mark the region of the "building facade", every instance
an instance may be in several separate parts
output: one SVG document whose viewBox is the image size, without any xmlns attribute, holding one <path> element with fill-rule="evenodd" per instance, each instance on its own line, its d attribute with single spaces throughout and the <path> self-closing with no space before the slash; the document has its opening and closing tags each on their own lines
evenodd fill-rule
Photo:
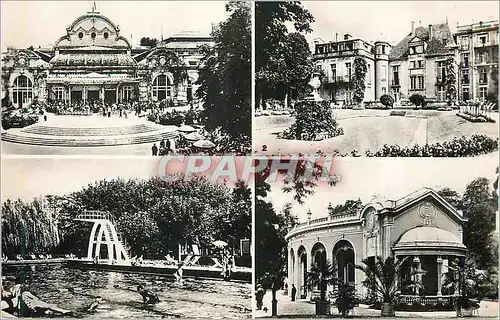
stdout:
<svg viewBox="0 0 500 320">
<path fill-rule="evenodd" d="M 460 97 L 462 101 L 475 100 L 484 101 L 492 91 L 498 90 L 498 52 L 499 38 L 498 21 L 489 21 L 466 25 L 458 26 L 455 38 L 458 45 L 458 60 L 460 64 L 459 87 L 460 85 Z"/>
<path fill-rule="evenodd" d="M 429 102 L 466 101 L 486 101 L 488 94 L 498 90 L 498 20 L 470 25 L 459 26 L 456 33 L 452 33 L 447 23 L 416 27 L 412 21 L 410 33 L 394 46 L 386 42 L 378 41 L 372 44 L 360 39 L 353 39 L 347 34 L 342 41 L 323 42 L 319 39 L 315 39 L 313 59 L 317 67 L 322 69 L 323 77 L 319 91 L 322 98 L 337 104 L 351 104 L 352 100 L 351 82 L 353 71 L 353 61 L 357 56 L 366 59 L 368 69 L 366 74 L 364 102 L 378 101 L 383 94 L 392 95 L 396 102 L 406 101 L 414 94 L 420 94 Z"/>
<path fill-rule="evenodd" d="M 169 99 L 177 103 L 185 103 L 195 98 L 196 82 L 202 56 L 201 46 L 213 46 L 213 39 L 209 36 L 194 32 L 184 32 L 173 36 L 158 44 L 155 48 L 143 47 L 133 47 L 125 37 L 121 36 L 119 27 L 99 12 L 91 11 L 77 18 L 66 30 L 66 34 L 56 41 L 52 49 L 18 49 L 10 48 L 2 57 L 2 89 L 8 93 L 8 98 L 16 107 L 24 107 L 35 101 L 63 101 L 68 103 L 94 101 L 101 101 L 110 104 L 132 100 L 150 100 L 157 101 Z"/>
<path fill-rule="evenodd" d="M 340 214 L 314 219 L 309 218 L 307 222 L 300 223 L 290 230 L 286 237 L 288 244 L 288 287 L 294 284 L 298 291 L 298 298 L 311 299 L 317 290 L 309 290 L 306 285 L 306 276 L 312 264 L 328 260 L 336 265 L 339 278 L 343 281 L 354 284 L 358 293 L 366 294 L 366 289 L 361 285 L 365 275 L 355 267 L 365 258 L 373 259 L 377 256 L 384 258 L 391 256 L 398 258 L 408 257 L 405 261 L 403 272 L 399 283 L 404 283 L 414 274 L 413 270 L 422 270 L 426 272 L 421 278 L 426 296 L 442 297 L 442 275 L 446 272 L 450 261 L 456 259 L 463 259 L 466 252 L 462 237 L 464 219 L 461 213 L 454 208 L 432 189 L 423 188 L 398 200 L 388 200 L 384 198 L 376 198 L 362 208 Z M 402 287 L 402 293 L 410 296 L 414 293 Z M 330 205 L 328 211 L 334 210 Z"/>
</svg>

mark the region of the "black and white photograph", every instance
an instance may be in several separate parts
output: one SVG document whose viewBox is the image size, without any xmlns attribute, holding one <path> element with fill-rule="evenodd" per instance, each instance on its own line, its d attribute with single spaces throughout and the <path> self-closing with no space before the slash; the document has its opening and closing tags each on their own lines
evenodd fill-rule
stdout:
<svg viewBox="0 0 500 320">
<path fill-rule="evenodd" d="M 216 1 L 208 2 L 76 1 L 4 1 L 2 7 L 2 155 L 113 155 L 220 154 L 245 155 L 251 151 L 251 3 Z"/>
<path fill-rule="evenodd" d="M 45 159 L 4 159 L 2 167 L 2 317 L 127 318 L 135 319 L 156 318 L 250 318 L 252 294 L 251 218 L 252 188 L 243 181 L 212 181 L 209 171 L 181 179 L 169 168 L 169 176 L 158 159 Z"/>
<path fill-rule="evenodd" d="M 280 181 L 255 180 L 255 229 L 255 317 L 311 318 L 315 316 L 332 317 L 352 317 L 360 319 L 377 319 L 395 316 L 399 319 L 441 319 L 472 316 L 483 319 L 498 317 L 498 160 L 483 160 L 479 166 L 476 159 L 394 159 L 342 158 L 336 162 L 336 173 L 340 178 L 335 185 L 319 182 L 304 188 L 299 184 Z"/>
<path fill-rule="evenodd" d="M 255 2 L 255 109 L 253 149 L 255 154 L 273 155 L 306 154 L 335 154 L 341 156 L 398 157 L 461 157 L 495 153 L 498 149 L 498 36 L 499 4 L 493 1 L 306 1 L 300 2 Z"/>
</svg>

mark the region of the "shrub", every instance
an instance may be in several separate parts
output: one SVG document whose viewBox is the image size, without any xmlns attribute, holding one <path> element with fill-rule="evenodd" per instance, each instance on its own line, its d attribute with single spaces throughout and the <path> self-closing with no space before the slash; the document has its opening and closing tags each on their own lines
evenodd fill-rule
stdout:
<svg viewBox="0 0 500 320">
<path fill-rule="evenodd" d="M 10 129 L 11 128 L 21 128 L 34 124 L 38 121 L 38 117 L 39 116 L 34 113 L 26 114 L 20 114 L 15 113 L 11 114 L 4 114 L 2 117 L 2 127 L 6 130 Z"/>
<path fill-rule="evenodd" d="M 394 103 L 394 101 L 393 97 L 387 94 L 385 94 L 380 97 L 380 103 L 387 107 L 392 107 Z"/>
<path fill-rule="evenodd" d="M 471 122 L 490 122 L 495 123 L 495 120 L 484 115 L 475 115 L 471 113 L 467 112 L 460 112 L 456 115 L 462 118 Z"/>
<path fill-rule="evenodd" d="M 295 122 L 287 129 L 280 134 L 280 138 L 289 139 L 307 140 L 310 141 L 321 139 L 320 140 L 337 136 L 343 134 L 343 130 L 331 116 L 331 109 L 326 101 L 318 102 L 306 100 L 297 102 L 295 106 L 296 118 Z"/>
<path fill-rule="evenodd" d="M 404 116 L 406 115 L 406 111 L 396 110 L 394 110 L 390 112 L 390 116 Z"/>
<path fill-rule="evenodd" d="M 185 118 L 183 113 L 175 110 L 171 111 L 173 112 L 167 112 L 163 114 L 158 115 L 159 123 L 163 125 L 170 125 L 181 126 L 184 122 Z M 157 115 L 153 113 L 152 112 L 149 116 L 148 114 L 148 120 L 151 121 L 156 122 L 156 119 Z"/>
<path fill-rule="evenodd" d="M 380 150 L 373 153 L 370 150 L 366 151 L 366 156 L 371 157 L 466 157 L 489 153 L 498 150 L 498 139 L 493 139 L 485 135 L 480 135 L 476 134 L 469 137 L 462 136 L 443 143 L 426 144 L 422 147 L 417 144 L 413 146 L 401 147 L 398 145 L 386 145 Z"/>
<path fill-rule="evenodd" d="M 426 103 L 425 97 L 422 95 L 418 94 L 414 94 L 409 97 L 409 101 L 414 105 L 418 107 L 419 106 L 424 106 Z"/>
</svg>

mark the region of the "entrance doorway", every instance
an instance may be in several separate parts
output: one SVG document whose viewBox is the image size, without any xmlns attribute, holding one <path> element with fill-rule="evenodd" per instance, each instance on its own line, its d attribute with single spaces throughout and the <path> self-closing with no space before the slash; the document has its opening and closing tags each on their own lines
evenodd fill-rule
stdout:
<svg viewBox="0 0 500 320">
<path fill-rule="evenodd" d="M 104 99 L 106 103 L 111 104 L 117 103 L 116 102 L 116 91 L 114 90 L 105 90 L 105 99 Z"/>
<path fill-rule="evenodd" d="M 73 90 L 75 91 L 71 91 L 71 99 L 72 103 L 73 101 L 78 102 L 82 100 L 82 91 L 80 90 Z"/>
<path fill-rule="evenodd" d="M 87 100 L 91 102 L 94 102 L 99 100 L 99 91 L 97 90 L 88 90 L 87 93 Z"/>
</svg>

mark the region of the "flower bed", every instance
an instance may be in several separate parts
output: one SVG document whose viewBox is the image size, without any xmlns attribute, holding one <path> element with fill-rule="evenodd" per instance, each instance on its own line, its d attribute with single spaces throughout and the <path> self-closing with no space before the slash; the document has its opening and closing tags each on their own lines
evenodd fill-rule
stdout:
<svg viewBox="0 0 500 320">
<path fill-rule="evenodd" d="M 396 110 L 394 110 L 390 112 L 390 116 L 404 116 L 406 115 L 406 111 Z"/>
<path fill-rule="evenodd" d="M 31 114 L 9 114 L 11 115 L 4 114 L 2 117 L 2 125 L 3 129 L 7 130 L 11 128 L 21 128 L 34 124 L 39 121 L 38 120 L 38 116 L 34 113 L 29 113 Z"/>
<path fill-rule="evenodd" d="M 494 151 L 498 150 L 498 139 L 493 139 L 485 135 L 474 135 L 470 137 L 466 137 L 454 138 L 453 140 L 442 143 L 427 144 L 423 146 L 416 145 L 407 147 L 401 147 L 398 145 L 385 145 L 381 150 L 374 152 L 366 151 L 366 156 L 369 157 L 464 157 L 473 156 L 490 153 Z"/>
<path fill-rule="evenodd" d="M 283 139 L 298 140 L 317 141 L 334 137 L 339 135 L 343 135 L 343 130 L 331 116 L 331 109 L 325 101 L 320 102 L 310 101 L 305 101 L 296 102 L 295 109 L 296 118 L 291 127 L 280 133 L 278 137 Z"/>
<path fill-rule="evenodd" d="M 466 112 L 458 112 L 457 115 L 458 116 L 468 121 L 473 122 L 488 122 L 495 123 L 495 120 L 484 115 L 474 115 L 470 113 Z"/>
</svg>

